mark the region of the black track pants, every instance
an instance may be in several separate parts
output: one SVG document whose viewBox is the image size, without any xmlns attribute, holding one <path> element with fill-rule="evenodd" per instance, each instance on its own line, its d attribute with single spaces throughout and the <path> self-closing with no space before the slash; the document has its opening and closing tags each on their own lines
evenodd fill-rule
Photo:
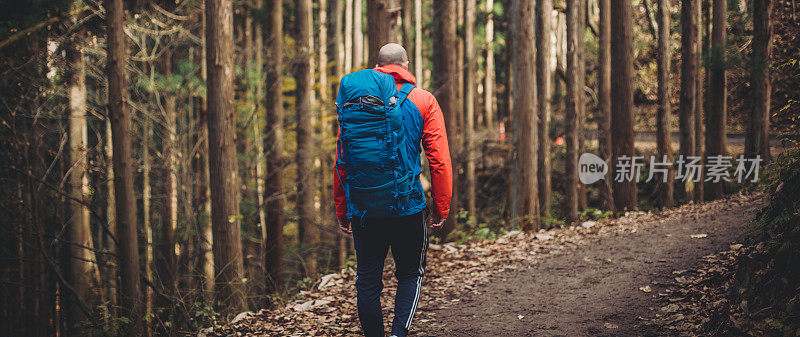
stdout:
<svg viewBox="0 0 800 337">
<path fill-rule="evenodd" d="M 365 336 L 384 336 L 383 318 L 381 309 L 380 296 L 383 286 L 382 277 L 385 258 L 390 247 L 396 267 L 395 277 L 398 281 L 392 330 L 393 335 L 406 337 L 419 301 L 426 260 L 426 252 L 428 245 L 428 232 L 423 211 L 414 215 L 392 218 L 366 218 L 363 222 L 353 218 L 352 227 L 357 260 L 357 276 L 356 281 L 358 314 Z"/>
</svg>

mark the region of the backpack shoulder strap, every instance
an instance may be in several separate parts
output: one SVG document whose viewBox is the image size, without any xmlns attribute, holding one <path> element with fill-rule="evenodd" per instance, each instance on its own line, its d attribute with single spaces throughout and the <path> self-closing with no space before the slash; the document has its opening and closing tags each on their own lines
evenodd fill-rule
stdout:
<svg viewBox="0 0 800 337">
<path fill-rule="evenodd" d="M 416 86 L 410 83 L 404 83 L 400 89 L 398 95 L 398 105 L 401 105 L 408 95 L 415 87 Z"/>
</svg>

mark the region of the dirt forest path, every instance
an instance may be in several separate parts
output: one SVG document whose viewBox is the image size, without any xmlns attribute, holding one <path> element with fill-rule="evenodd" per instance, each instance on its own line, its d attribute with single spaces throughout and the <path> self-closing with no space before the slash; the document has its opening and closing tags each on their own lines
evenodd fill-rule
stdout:
<svg viewBox="0 0 800 337">
<path fill-rule="evenodd" d="M 763 194 L 757 193 L 731 196 L 723 200 L 700 204 L 690 204 L 660 212 L 630 212 L 621 218 L 600 222 L 586 222 L 579 225 L 527 234 L 517 231 L 508 232 L 497 239 L 430 245 L 422 294 L 410 335 L 416 337 L 491 336 L 657 336 L 674 334 L 663 321 L 676 314 L 669 310 L 673 291 L 687 285 L 682 273 L 700 265 L 704 256 L 729 249 L 763 201 Z M 201 331 L 199 336 L 362 336 L 356 312 L 355 271 L 349 267 L 322 277 L 307 290 L 302 291 L 284 306 L 239 314 L 232 322 Z M 392 260 L 388 257 L 383 277 L 385 286 L 381 298 L 387 332 L 393 316 L 393 301 L 396 285 Z M 667 318 L 656 320 L 658 314 Z"/>
<path fill-rule="evenodd" d="M 419 315 L 425 323 L 416 323 L 416 336 L 645 336 L 670 334 L 651 321 L 668 302 L 663 293 L 668 285 L 676 283 L 674 271 L 688 269 L 697 265 L 703 256 L 727 249 L 740 235 L 743 225 L 755 215 L 754 207 L 760 205 L 760 197 L 737 197 L 701 205 L 688 205 L 661 215 L 648 214 L 639 221 L 633 221 L 601 228 L 595 235 L 587 234 L 581 242 L 525 262 L 520 267 L 492 275 L 486 284 L 473 291 L 467 291 L 453 297 L 449 304 L 438 306 L 424 305 Z"/>
</svg>

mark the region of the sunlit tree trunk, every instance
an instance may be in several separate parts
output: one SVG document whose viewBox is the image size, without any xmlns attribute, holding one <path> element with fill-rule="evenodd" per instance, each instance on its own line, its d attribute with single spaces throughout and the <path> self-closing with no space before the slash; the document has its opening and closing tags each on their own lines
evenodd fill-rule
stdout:
<svg viewBox="0 0 800 337">
<path fill-rule="evenodd" d="M 658 156 L 657 160 L 660 162 L 665 155 L 669 163 L 673 162 L 672 158 L 670 118 L 671 114 L 671 82 L 670 78 L 671 70 L 671 58 L 670 48 L 671 44 L 670 31 L 670 18 L 671 12 L 668 0 L 658 0 L 657 16 L 658 24 L 658 97 L 659 103 L 656 120 L 657 128 L 657 148 Z M 664 207 L 672 207 L 674 203 L 673 194 L 674 177 L 672 166 L 669 166 L 667 175 L 666 183 L 661 183 L 660 191 L 662 191 L 660 198 L 660 204 Z"/>
<path fill-rule="evenodd" d="M 142 140 L 141 168 L 142 174 L 142 197 L 143 217 L 144 251 L 144 273 L 143 278 L 152 284 L 155 284 L 154 271 L 154 241 L 151 217 L 152 191 L 151 179 L 152 163 L 150 152 L 153 126 L 152 121 L 152 116 L 148 115 L 143 117 L 142 127 L 143 131 Z M 151 315 L 153 312 L 154 291 L 152 286 L 146 286 L 144 289 L 144 309 L 145 315 Z M 154 87 L 154 69 L 152 63 L 149 63 L 151 87 Z M 152 329 L 149 322 L 145 322 L 146 332 L 149 334 Z"/>
<path fill-rule="evenodd" d="M 514 106 L 513 110 L 514 136 L 514 164 L 512 204 L 512 218 L 525 232 L 536 231 L 540 228 L 537 177 L 537 139 L 537 109 L 536 52 L 535 15 L 533 2 L 524 0 L 514 0 L 512 4 L 511 23 L 511 36 L 515 50 L 512 56 L 512 67 L 514 72 L 513 89 Z"/>
<path fill-rule="evenodd" d="M 711 40 L 710 70 L 709 97 L 709 109 L 706 116 L 706 157 L 726 155 L 727 86 L 726 71 L 726 32 L 727 0 L 713 0 L 713 28 Z M 707 182 L 705 188 L 705 197 L 710 200 L 722 197 L 724 181 L 716 182 Z"/>
<path fill-rule="evenodd" d="M 109 256 L 106 259 L 106 274 L 108 290 L 107 297 L 114 308 L 110 311 L 116 314 L 118 279 L 117 280 L 116 258 L 117 250 L 115 241 L 112 237 L 116 231 L 116 214 L 114 192 L 113 146 L 112 141 L 112 134 L 110 120 L 106 119 L 105 126 L 105 142 L 104 147 L 106 158 L 106 205 L 107 231 L 101 232 L 104 237 L 105 245 L 105 249 Z"/>
<path fill-rule="evenodd" d="M 551 85 L 552 77 L 550 70 L 551 51 L 552 12 L 553 8 L 552 0 L 539 0 L 536 4 L 536 64 L 538 111 L 539 115 L 538 122 L 538 152 L 537 156 L 538 192 L 540 207 L 540 214 L 545 217 L 550 215 L 552 189 L 551 185 L 550 138 L 551 101 L 552 95 Z"/>
<path fill-rule="evenodd" d="M 166 95 L 157 94 L 159 105 L 163 106 L 164 122 L 161 129 L 162 141 L 162 156 L 163 170 L 161 176 L 162 190 L 164 194 L 164 200 L 161 219 L 161 239 L 159 251 L 164 264 L 159 276 L 166 293 L 172 295 L 177 289 L 176 257 L 175 250 L 175 232 L 178 220 L 178 212 L 177 151 L 179 150 L 177 141 L 176 104 L 175 93 L 167 92 Z M 167 51 L 162 55 L 161 64 L 161 73 L 165 76 L 172 76 L 172 51 Z"/>
<path fill-rule="evenodd" d="M 773 26 L 771 17 L 774 3 L 772 0 L 753 0 L 753 50 L 751 70 L 751 88 L 753 89 L 752 104 L 748 121 L 748 129 L 745 150 L 745 155 L 754 159 L 758 154 L 763 159 L 768 159 L 770 155 L 769 148 L 769 119 L 771 99 L 771 83 L 770 76 L 772 45 L 772 36 Z"/>
<path fill-rule="evenodd" d="M 612 1 L 611 14 L 611 86 L 612 108 L 611 129 L 613 149 L 613 156 L 610 165 L 611 170 L 615 169 L 616 160 L 625 155 L 631 157 L 635 154 L 634 147 L 633 76 L 632 12 L 631 3 L 627 1 Z M 636 182 L 625 179 L 620 182 L 615 180 L 613 184 L 614 200 L 617 211 L 634 210 L 637 206 L 637 191 Z M 612 171 L 611 179 L 615 178 Z"/>
<path fill-rule="evenodd" d="M 494 114 L 496 106 L 494 94 L 494 79 L 495 73 L 494 50 L 494 15 L 493 10 L 494 4 L 494 0 L 486 0 L 487 21 L 485 29 L 486 33 L 485 44 L 486 42 L 486 65 L 484 83 L 484 125 L 491 130 L 494 126 L 495 114 Z"/>
<path fill-rule="evenodd" d="M 69 113 L 69 165 L 68 176 L 70 218 L 67 234 L 67 245 L 69 254 L 68 281 L 79 298 L 90 306 L 97 304 L 99 287 L 99 279 L 90 224 L 90 215 L 88 205 L 91 199 L 88 172 L 88 136 L 86 116 L 87 110 L 86 66 L 83 52 L 79 44 L 79 38 L 75 37 L 67 43 L 66 54 L 69 69 L 67 77 L 68 85 Z M 91 319 L 74 300 L 70 298 L 67 312 L 70 329 Z M 25 256 L 23 251 L 20 256 Z"/>
<path fill-rule="evenodd" d="M 610 165 L 613 165 L 612 156 L 611 114 L 611 54 L 610 50 L 611 32 L 611 17 L 610 12 L 611 0 L 598 0 L 599 10 L 599 22 L 598 26 L 599 34 L 597 83 L 598 87 L 598 115 L 597 119 L 598 129 L 598 149 L 600 157 Z M 614 211 L 615 207 L 612 189 L 612 177 L 607 176 L 599 185 L 599 193 L 604 206 L 607 210 Z"/>
<path fill-rule="evenodd" d="M 364 52 L 364 38 L 362 22 L 363 18 L 362 5 L 364 0 L 354 0 L 353 11 L 353 35 L 352 66 L 351 70 L 358 70 L 364 67 L 364 60 L 363 56 Z"/>
<path fill-rule="evenodd" d="M 455 48 L 457 44 L 456 33 L 456 7 L 455 1 L 447 0 L 433 0 L 433 11 L 439 15 L 434 22 L 433 37 L 437 46 L 433 51 L 432 92 L 435 92 L 446 121 L 448 139 L 451 144 L 455 144 L 456 122 L 456 115 L 458 102 L 456 98 L 457 83 L 451 79 L 457 73 Z M 458 184 L 454 182 L 450 214 L 440 233 L 441 236 L 446 238 L 449 233 L 456 228 L 457 206 L 458 193 L 456 188 Z M 453 171 L 453 182 L 458 181 L 457 174 Z M 451 154 L 456 151 L 451 146 Z M 454 168 L 459 164 L 453 163 Z"/>
<path fill-rule="evenodd" d="M 136 203 L 131 154 L 131 117 L 128 112 L 126 101 L 126 67 L 125 36 L 123 31 L 124 19 L 123 0 L 106 0 L 107 42 L 108 111 L 111 121 L 113 150 L 114 154 L 113 160 L 115 173 L 115 194 L 117 221 L 117 231 L 116 236 L 119 243 L 119 260 L 121 285 L 120 292 L 120 307 L 123 315 L 131 320 L 123 329 L 123 335 L 137 336 L 142 334 L 142 300 L 140 288 L 139 259 L 136 218 Z"/>
<path fill-rule="evenodd" d="M 253 99 L 254 109 L 254 119 L 252 124 L 253 130 L 253 134 L 256 150 L 256 172 L 257 202 L 261 243 L 259 255 L 259 260 L 263 268 L 265 265 L 265 243 L 267 238 L 266 221 L 266 212 L 264 208 L 264 193 L 265 189 L 264 168 L 264 146 L 262 130 L 263 130 L 262 122 L 264 111 L 263 101 L 264 93 L 264 47 L 263 30 L 264 20 L 258 20 L 254 26 L 254 47 L 255 51 L 254 62 L 254 71 L 256 75 L 255 96 Z M 255 0 L 254 5 L 255 11 L 261 11 L 264 0 Z"/>
<path fill-rule="evenodd" d="M 216 299 L 218 307 L 235 311 L 242 311 L 246 306 L 246 291 L 243 279 L 244 275 L 240 224 L 241 216 L 239 212 L 239 181 L 236 156 L 235 131 L 235 118 L 233 106 L 233 9 L 231 0 L 206 0 L 205 6 L 207 22 L 206 32 L 208 77 L 207 82 L 207 108 L 208 122 L 210 187 L 212 208 L 212 220 L 214 260 L 216 280 Z"/>
<path fill-rule="evenodd" d="M 344 27 L 343 37 L 344 51 L 344 70 L 345 74 L 350 73 L 353 66 L 353 40 L 354 22 L 353 24 L 354 16 L 354 0 L 345 0 Z"/>
<path fill-rule="evenodd" d="M 580 132 L 582 128 L 581 122 L 584 111 L 585 101 L 584 97 L 585 73 L 583 40 L 585 27 L 584 10 L 584 0 L 568 0 L 567 5 L 567 55 L 566 84 L 567 88 L 566 99 L 566 154 L 565 161 L 566 181 L 565 206 L 565 215 L 568 222 L 578 221 L 579 196 L 578 161 L 580 146 Z"/>
</svg>

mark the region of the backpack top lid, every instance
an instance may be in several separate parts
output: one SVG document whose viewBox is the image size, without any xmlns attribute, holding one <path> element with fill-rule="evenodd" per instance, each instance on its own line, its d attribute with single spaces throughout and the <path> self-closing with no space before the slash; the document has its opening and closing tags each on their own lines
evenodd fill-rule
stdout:
<svg viewBox="0 0 800 337">
<path fill-rule="evenodd" d="M 343 107 L 345 103 L 357 98 L 364 96 L 375 96 L 379 98 L 388 105 L 395 100 L 390 99 L 397 94 L 397 87 L 393 76 L 371 69 L 366 69 L 345 75 L 341 80 L 339 91 L 336 101 L 337 107 Z"/>
</svg>

